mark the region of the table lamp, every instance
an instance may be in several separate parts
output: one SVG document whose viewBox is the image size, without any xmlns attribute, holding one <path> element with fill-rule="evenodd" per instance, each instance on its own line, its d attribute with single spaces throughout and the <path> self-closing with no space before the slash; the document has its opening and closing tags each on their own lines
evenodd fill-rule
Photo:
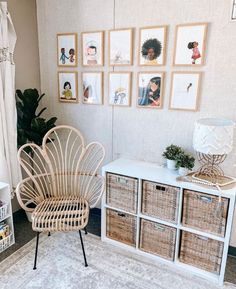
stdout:
<svg viewBox="0 0 236 289">
<path fill-rule="evenodd" d="M 193 138 L 193 147 L 197 153 L 198 159 L 201 164 L 201 166 L 198 171 L 193 174 L 193 178 L 194 178 L 200 181 L 216 184 L 222 186 L 235 182 L 235 179 L 224 175 L 224 173 L 220 165 L 225 159 L 227 155 L 232 151 L 233 145 L 233 135 L 235 123 L 231 120 L 220 118 L 204 118 L 197 121 L 196 120 Z"/>
</svg>

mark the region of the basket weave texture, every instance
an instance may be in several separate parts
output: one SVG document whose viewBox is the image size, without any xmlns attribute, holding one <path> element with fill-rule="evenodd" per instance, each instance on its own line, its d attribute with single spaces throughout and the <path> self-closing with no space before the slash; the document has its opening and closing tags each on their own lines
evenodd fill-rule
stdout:
<svg viewBox="0 0 236 289">
<path fill-rule="evenodd" d="M 173 223 L 177 223 L 178 213 L 179 201 L 180 189 L 176 187 L 161 184 L 153 182 L 147 181 L 143 181 L 142 189 L 142 213 L 149 216 L 156 217 L 162 220 L 168 221 Z"/>
<path fill-rule="evenodd" d="M 155 254 L 169 260 L 174 260 L 175 249 L 176 235 L 176 229 L 171 227 L 150 221 L 141 218 L 140 244 L 140 249 L 149 253 Z"/>
<path fill-rule="evenodd" d="M 223 250 L 223 243 L 219 241 L 208 238 L 198 235 L 184 231 L 183 230 L 182 235 L 180 251 L 180 261 L 182 262 L 199 268 L 205 270 L 218 274 L 220 273 L 221 262 L 222 258 Z"/>
<path fill-rule="evenodd" d="M 106 181 L 107 191 L 106 200 L 107 204 L 118 209 L 124 210 L 124 211 L 132 213 L 136 213 L 137 211 L 137 203 L 138 185 L 138 181 L 137 179 L 119 175 L 108 173 L 107 173 L 106 177 Z"/>
<path fill-rule="evenodd" d="M 136 244 L 136 217 L 128 214 L 122 213 L 118 211 L 107 209 L 106 214 L 107 225 L 106 228 L 106 236 L 110 238 L 126 244 L 128 245 L 135 246 Z"/>
<path fill-rule="evenodd" d="M 182 222 L 184 226 L 199 229 L 206 232 L 215 234 L 216 235 L 224 237 L 226 227 L 227 219 L 227 214 L 229 202 L 228 198 L 223 198 L 220 204 L 218 196 L 210 195 L 192 191 L 188 190 L 184 190 L 183 213 Z"/>
</svg>

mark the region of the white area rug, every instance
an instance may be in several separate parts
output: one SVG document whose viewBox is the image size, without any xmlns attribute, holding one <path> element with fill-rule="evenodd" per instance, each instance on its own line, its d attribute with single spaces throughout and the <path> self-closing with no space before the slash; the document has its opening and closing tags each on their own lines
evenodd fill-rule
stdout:
<svg viewBox="0 0 236 289">
<path fill-rule="evenodd" d="M 12 255 L 0 263 L 0 289 L 30 288 L 77 289 L 179 289 L 215 289 L 220 288 L 235 289 L 235 286 L 227 284 L 223 287 L 219 287 L 191 274 L 182 272 L 167 265 L 152 265 L 150 260 L 127 252 L 102 242 L 99 238 L 90 234 L 83 236 L 89 267 L 85 268 L 83 258 L 79 237 L 79 233 L 54 233 L 49 237 L 41 234 L 40 239 L 37 270 L 32 270 L 34 257 L 35 240 L 31 241 Z"/>
</svg>

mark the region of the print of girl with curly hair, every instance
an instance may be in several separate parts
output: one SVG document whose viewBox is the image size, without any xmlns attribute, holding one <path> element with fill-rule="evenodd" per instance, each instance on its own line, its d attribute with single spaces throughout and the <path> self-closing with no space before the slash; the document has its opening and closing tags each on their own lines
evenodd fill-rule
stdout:
<svg viewBox="0 0 236 289">
<path fill-rule="evenodd" d="M 158 63 L 157 59 L 160 55 L 162 51 L 162 47 L 161 43 L 158 39 L 154 38 L 155 39 L 149 39 L 147 40 L 143 43 L 141 53 L 143 57 L 145 60 L 145 64 L 154 64 L 154 65 Z"/>
</svg>

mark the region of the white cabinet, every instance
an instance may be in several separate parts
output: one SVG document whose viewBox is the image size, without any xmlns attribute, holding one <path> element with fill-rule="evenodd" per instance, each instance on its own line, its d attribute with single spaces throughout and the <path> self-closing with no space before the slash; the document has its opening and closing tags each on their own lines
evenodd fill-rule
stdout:
<svg viewBox="0 0 236 289">
<path fill-rule="evenodd" d="M 0 199 L 4 205 L 0 207 L 0 224 L 1 228 L 0 229 L 0 253 L 2 252 L 15 243 L 14 232 L 13 219 L 12 215 L 11 196 L 9 185 L 4 183 L 0 182 Z M 1 229 L 4 225 L 4 224 L 8 225 L 3 229 L 5 230 L 6 227 L 10 231 L 6 234 L 5 232 L 4 235 Z M 5 236 L 3 239 L 1 233 Z"/>
<path fill-rule="evenodd" d="M 232 185 L 223 189 L 220 203 L 219 191 L 213 188 L 194 183 L 177 181 L 178 175 L 176 171 L 172 171 L 154 164 L 124 159 L 119 159 L 103 167 L 103 174 L 106 178 L 106 192 L 103 197 L 102 204 L 102 240 L 126 249 L 148 257 L 158 262 L 166 262 L 171 265 L 176 266 L 200 275 L 219 284 L 223 284 L 235 202 L 236 187 Z"/>
</svg>

